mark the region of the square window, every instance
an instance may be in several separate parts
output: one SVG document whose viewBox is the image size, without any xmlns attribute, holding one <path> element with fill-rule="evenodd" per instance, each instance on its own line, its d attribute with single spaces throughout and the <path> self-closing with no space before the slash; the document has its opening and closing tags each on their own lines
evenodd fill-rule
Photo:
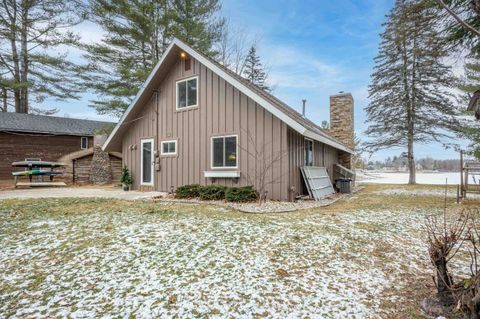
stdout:
<svg viewBox="0 0 480 319">
<path fill-rule="evenodd" d="M 175 140 L 173 141 L 162 141 L 161 144 L 161 154 L 164 155 L 176 155 L 177 141 Z"/>
<path fill-rule="evenodd" d="M 186 80 L 178 81 L 176 87 L 177 91 L 176 93 L 177 99 L 177 103 L 176 108 L 179 109 L 191 107 L 194 107 L 198 105 L 198 77 L 194 77 Z"/>
<path fill-rule="evenodd" d="M 212 168 L 237 168 L 237 136 L 223 136 L 221 137 L 216 137 L 212 138 Z"/>
</svg>

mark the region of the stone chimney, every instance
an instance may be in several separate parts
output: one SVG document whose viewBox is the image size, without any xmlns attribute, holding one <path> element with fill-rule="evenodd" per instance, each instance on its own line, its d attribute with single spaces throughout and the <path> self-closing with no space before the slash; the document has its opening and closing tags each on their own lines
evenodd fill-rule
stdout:
<svg viewBox="0 0 480 319">
<path fill-rule="evenodd" d="M 94 184 L 108 184 L 112 182 L 111 164 L 110 161 L 109 153 L 102 150 L 101 146 L 98 144 L 94 146 L 94 151 L 91 164 L 90 182 Z"/>
<path fill-rule="evenodd" d="M 354 101 L 352 95 L 349 93 L 339 92 L 341 93 L 331 96 L 330 97 L 330 127 L 329 132 L 337 139 L 345 145 L 353 149 L 354 147 Z M 343 152 L 339 154 L 340 164 L 348 168 L 352 168 L 353 164 L 351 155 Z"/>
</svg>

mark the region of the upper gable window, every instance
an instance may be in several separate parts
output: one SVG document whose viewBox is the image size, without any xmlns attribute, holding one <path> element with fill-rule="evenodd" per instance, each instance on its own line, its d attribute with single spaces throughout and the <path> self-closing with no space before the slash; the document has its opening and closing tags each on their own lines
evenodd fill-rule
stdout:
<svg viewBox="0 0 480 319">
<path fill-rule="evenodd" d="M 176 82 L 176 95 L 177 99 L 176 104 L 176 109 L 180 109 L 198 106 L 198 77 L 193 77 L 183 80 Z"/>
</svg>

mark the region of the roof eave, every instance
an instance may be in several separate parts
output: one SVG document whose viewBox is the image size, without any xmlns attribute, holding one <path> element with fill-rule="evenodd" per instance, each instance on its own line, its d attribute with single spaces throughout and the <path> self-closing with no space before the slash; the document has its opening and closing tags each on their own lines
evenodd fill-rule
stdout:
<svg viewBox="0 0 480 319">
<path fill-rule="evenodd" d="M 301 134 L 346 152 L 353 154 L 352 150 L 338 142 L 332 139 L 311 131 L 291 117 L 280 110 L 271 103 L 256 93 L 213 63 L 191 48 L 186 44 L 178 39 L 174 39 L 165 52 L 155 67 L 130 105 L 124 113 L 112 132 L 102 147 L 103 151 L 110 151 L 110 146 L 119 129 L 139 100 L 144 93 L 149 83 L 156 75 L 160 67 L 170 53 L 174 46 L 176 46 L 203 64 L 208 68 L 231 84 L 244 94 L 263 107 L 290 127 Z"/>
<path fill-rule="evenodd" d="M 306 137 L 313 139 L 342 151 L 346 152 L 350 154 L 354 154 L 354 151 L 350 148 L 332 139 L 325 136 L 319 134 L 310 130 L 307 130 L 303 135 Z"/>
</svg>

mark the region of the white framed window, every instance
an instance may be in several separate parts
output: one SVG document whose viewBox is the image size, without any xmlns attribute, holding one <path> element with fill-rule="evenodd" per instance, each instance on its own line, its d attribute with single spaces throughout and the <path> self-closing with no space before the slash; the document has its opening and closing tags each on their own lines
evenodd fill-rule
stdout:
<svg viewBox="0 0 480 319">
<path fill-rule="evenodd" d="M 88 137 L 81 137 L 81 149 L 88 149 Z"/>
<path fill-rule="evenodd" d="M 176 109 L 179 110 L 198 106 L 198 76 L 193 77 L 182 80 L 176 82 Z"/>
<path fill-rule="evenodd" d="M 150 138 L 151 139 L 141 139 L 141 148 L 140 150 L 141 154 L 141 185 L 153 186 L 154 184 L 153 170 L 154 166 L 154 140 Z"/>
<path fill-rule="evenodd" d="M 177 153 L 177 140 L 170 140 L 168 141 L 162 141 L 161 144 L 161 155 L 176 155 Z"/>
<path fill-rule="evenodd" d="M 211 166 L 213 169 L 224 168 L 238 168 L 238 150 L 237 135 L 229 135 L 227 136 L 216 136 L 211 138 Z"/>
<path fill-rule="evenodd" d="M 314 144 L 313 140 L 305 138 L 305 166 L 313 166 L 314 164 Z"/>
</svg>

